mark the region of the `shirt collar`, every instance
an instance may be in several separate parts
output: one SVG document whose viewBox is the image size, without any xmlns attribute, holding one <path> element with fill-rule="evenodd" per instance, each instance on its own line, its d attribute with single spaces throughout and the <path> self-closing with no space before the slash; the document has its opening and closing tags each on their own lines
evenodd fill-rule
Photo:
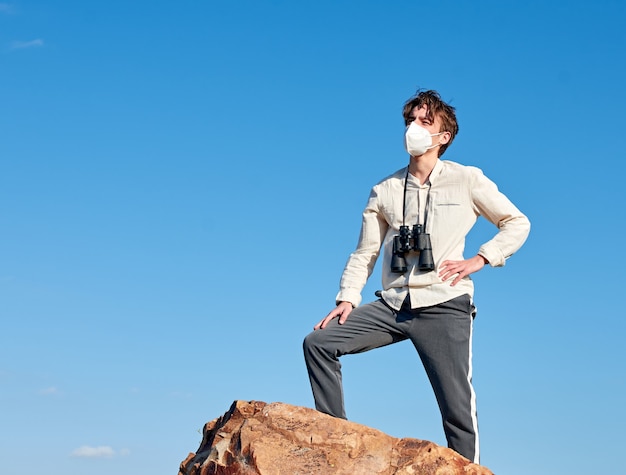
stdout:
<svg viewBox="0 0 626 475">
<path fill-rule="evenodd" d="M 432 186 L 438 177 L 441 173 L 444 167 L 443 162 L 439 159 L 437 159 L 437 161 L 429 177 L 429 180 Z"/>
<path fill-rule="evenodd" d="M 438 158 L 429 176 L 429 179 L 421 186 L 433 185 L 437 179 L 437 178 L 441 173 L 444 167 L 443 162 Z M 409 176 L 409 181 L 418 186 L 420 186 L 417 178 L 408 172 L 408 166 L 405 173 Z"/>
</svg>

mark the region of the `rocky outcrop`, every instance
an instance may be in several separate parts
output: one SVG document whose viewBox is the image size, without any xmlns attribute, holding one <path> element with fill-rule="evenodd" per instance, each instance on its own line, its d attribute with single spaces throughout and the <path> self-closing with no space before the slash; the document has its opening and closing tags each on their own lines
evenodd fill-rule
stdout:
<svg viewBox="0 0 626 475">
<path fill-rule="evenodd" d="M 406 438 L 398 439 L 366 426 L 329 416 L 312 409 L 280 403 L 249 402 L 235 401 L 227 413 L 205 425 L 201 444 L 196 454 L 192 453 L 181 463 L 179 475 L 370 475 L 380 474 L 391 475 L 494 475 L 488 469 L 472 463 L 452 450 L 424 440 Z"/>
</svg>

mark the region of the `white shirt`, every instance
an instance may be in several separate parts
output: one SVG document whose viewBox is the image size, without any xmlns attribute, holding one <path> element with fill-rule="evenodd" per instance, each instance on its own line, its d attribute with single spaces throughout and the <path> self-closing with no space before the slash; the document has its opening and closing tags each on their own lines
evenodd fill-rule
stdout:
<svg viewBox="0 0 626 475">
<path fill-rule="evenodd" d="M 464 294 L 474 295 L 473 281 L 467 276 L 453 287 L 438 277 L 439 267 L 444 260 L 464 260 L 465 237 L 481 215 L 498 227 L 498 232 L 492 239 L 482 245 L 478 251 L 493 266 L 503 266 L 508 258 L 522 246 L 530 232 L 530 222 L 480 169 L 448 161 L 438 160 L 426 184 L 420 185 L 417 179 L 404 168 L 384 179 L 373 187 L 363 215 L 362 227 L 357 248 L 349 257 L 342 276 L 336 302 L 347 301 L 358 307 L 362 299 L 361 292 L 374 267 L 382 246 L 383 252 L 382 283 L 383 287 L 382 297 L 392 308 L 399 310 L 408 293 L 413 308 L 433 306 Z M 417 223 L 418 203 L 418 189 L 420 193 L 420 205 L 425 208 L 428 200 L 428 208 L 420 212 L 419 223 L 423 223 L 426 215 L 425 232 L 430 234 L 435 271 L 420 271 L 417 267 L 419 253 L 412 252 L 405 254 L 408 270 L 403 274 L 392 273 L 390 268 L 392 253 L 393 238 L 403 223 L 411 228 Z M 406 178 L 406 196 L 405 215 L 403 221 L 403 202 Z"/>
</svg>

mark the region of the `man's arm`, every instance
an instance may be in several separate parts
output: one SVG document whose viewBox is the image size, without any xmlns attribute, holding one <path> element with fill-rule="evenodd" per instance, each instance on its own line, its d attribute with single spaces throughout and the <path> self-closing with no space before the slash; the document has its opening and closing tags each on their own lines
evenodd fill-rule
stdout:
<svg viewBox="0 0 626 475">
<path fill-rule="evenodd" d="M 487 264 L 495 267 L 504 265 L 507 259 L 523 245 L 530 231 L 530 223 L 528 219 L 504 194 L 500 192 L 495 184 L 490 180 L 477 168 L 472 168 L 473 178 L 471 186 L 472 194 L 472 202 L 476 212 L 484 217 L 498 227 L 498 232 L 495 237 L 480 247 L 478 254 L 468 259 L 456 261 L 450 260 L 444 260 L 439 269 L 439 276 L 444 281 L 452 279 L 451 286 L 455 285 L 463 278 L 482 269 Z"/>
<path fill-rule="evenodd" d="M 492 267 L 504 266 L 507 259 L 517 251 L 525 242 L 530 231 L 530 221 L 504 194 L 500 192 L 494 182 L 485 177 L 480 170 L 476 169 L 474 182 L 472 188 L 472 196 L 473 204 L 479 213 L 498 228 L 498 233 L 489 241 L 483 244 L 477 253 L 486 259 Z"/>
<path fill-rule="evenodd" d="M 340 283 L 340 289 L 335 299 L 336 303 L 349 302 L 356 308 L 362 301 L 361 292 L 373 270 L 380 252 L 382 244 L 388 229 L 388 225 L 380 210 L 377 187 L 374 187 L 371 192 L 367 204 L 363 213 L 361 230 L 356 250 L 350 255 L 343 272 Z"/>
<path fill-rule="evenodd" d="M 350 255 L 343 272 L 340 284 L 340 289 L 336 297 L 336 307 L 314 327 L 315 330 L 322 329 L 334 318 L 339 318 L 340 325 L 345 322 L 353 308 L 359 305 L 362 299 L 361 292 L 372 272 L 380 252 L 380 249 L 389 225 L 379 211 L 378 196 L 374 187 L 371 192 L 363 216 L 360 236 L 356 250 Z"/>
</svg>

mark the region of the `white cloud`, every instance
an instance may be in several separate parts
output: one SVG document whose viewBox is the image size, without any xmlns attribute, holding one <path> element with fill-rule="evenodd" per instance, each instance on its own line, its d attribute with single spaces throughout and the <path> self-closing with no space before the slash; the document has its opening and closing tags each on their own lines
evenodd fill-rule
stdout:
<svg viewBox="0 0 626 475">
<path fill-rule="evenodd" d="M 121 449 L 118 454 L 111 446 L 98 446 L 94 447 L 90 446 L 81 446 L 73 451 L 69 456 L 76 458 L 111 458 L 117 455 L 124 456 L 130 456 L 130 450 L 125 448 Z"/>
<path fill-rule="evenodd" d="M 44 42 L 41 38 L 28 41 L 12 41 L 10 45 L 11 49 L 15 50 L 18 49 L 22 49 L 35 48 L 44 46 Z"/>
<path fill-rule="evenodd" d="M 115 451 L 109 446 L 100 446 L 96 447 L 86 446 L 81 446 L 73 451 L 71 454 L 72 457 L 81 458 L 109 458 L 115 456 Z"/>
<path fill-rule="evenodd" d="M 45 395 L 56 395 L 60 394 L 60 392 L 57 387 L 51 386 L 53 387 L 50 387 L 40 390 L 40 394 Z"/>
</svg>

